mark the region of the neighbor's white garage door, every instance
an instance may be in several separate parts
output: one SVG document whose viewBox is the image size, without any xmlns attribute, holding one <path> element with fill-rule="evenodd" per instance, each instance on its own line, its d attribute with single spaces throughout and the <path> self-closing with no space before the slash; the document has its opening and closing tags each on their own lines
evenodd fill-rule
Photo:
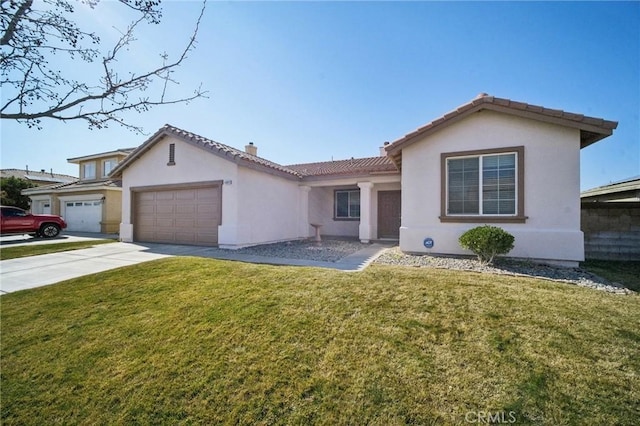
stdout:
<svg viewBox="0 0 640 426">
<path fill-rule="evenodd" d="M 134 239 L 138 241 L 201 245 L 218 245 L 218 227 L 221 223 L 221 185 L 201 187 L 146 191 L 134 193 Z"/>
<path fill-rule="evenodd" d="M 68 226 L 67 231 L 90 232 L 101 232 L 102 208 L 102 202 L 99 200 L 87 200 L 85 201 L 72 201 L 66 202 L 66 206 L 64 216 Z"/>
</svg>

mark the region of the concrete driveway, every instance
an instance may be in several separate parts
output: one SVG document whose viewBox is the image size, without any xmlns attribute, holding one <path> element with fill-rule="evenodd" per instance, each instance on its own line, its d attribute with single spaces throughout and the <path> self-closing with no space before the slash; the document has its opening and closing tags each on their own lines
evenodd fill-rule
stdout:
<svg viewBox="0 0 640 426">
<path fill-rule="evenodd" d="M 6 260 L 0 261 L 0 294 L 52 284 L 69 279 L 130 265 L 171 256 L 168 254 L 148 251 L 148 247 L 135 244 L 117 242 L 84 249 Z M 49 244 L 53 240 L 46 240 Z"/>
<path fill-rule="evenodd" d="M 244 254 L 212 247 L 191 246 L 151 243 L 129 243 L 115 242 L 84 249 L 0 261 L 0 295 L 26 289 L 39 287 L 82 276 L 162 258 L 177 256 L 193 256 L 264 264 L 320 267 L 348 271 L 359 271 L 365 269 L 388 245 L 372 244 L 336 262 L 327 262 L 299 259 L 291 259 Z M 67 242 L 101 238 L 99 234 L 66 234 L 59 238 L 51 239 L 38 239 L 19 237 L 9 241 L 3 236 L 0 241 L 3 247 L 28 244 L 49 244 L 57 242 Z"/>
</svg>

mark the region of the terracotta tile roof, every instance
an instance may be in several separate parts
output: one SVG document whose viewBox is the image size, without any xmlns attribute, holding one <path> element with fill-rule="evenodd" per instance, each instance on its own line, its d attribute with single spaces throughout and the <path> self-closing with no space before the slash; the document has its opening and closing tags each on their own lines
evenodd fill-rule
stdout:
<svg viewBox="0 0 640 426">
<path fill-rule="evenodd" d="M 418 140 L 418 139 L 457 121 L 475 112 L 485 109 L 492 110 L 537 120 L 580 129 L 581 149 L 612 134 L 613 130 L 617 127 L 618 122 L 563 111 L 492 96 L 482 93 L 471 101 L 411 132 L 385 148 L 396 165 L 401 165 L 401 149 Z"/>
<path fill-rule="evenodd" d="M 397 172 L 398 170 L 391 160 L 387 157 L 377 156 L 379 157 L 355 158 L 344 160 L 288 165 L 287 168 L 294 170 L 304 177 L 321 176 L 352 175 L 372 174 L 381 173 Z"/>
<path fill-rule="evenodd" d="M 64 191 L 79 191 L 107 187 L 114 187 L 121 188 L 122 184 L 121 180 L 116 180 L 105 179 L 101 180 L 78 181 L 35 187 L 26 189 L 21 192 L 24 194 L 29 194 L 53 192 Z"/>
<path fill-rule="evenodd" d="M 118 177 L 121 172 L 146 151 L 147 147 L 160 140 L 162 136 L 169 135 L 180 139 L 205 149 L 209 150 L 218 155 L 240 164 L 248 165 L 252 164 L 267 170 L 271 170 L 275 172 L 297 178 L 301 178 L 300 174 L 283 166 L 260 157 L 249 154 L 243 151 L 173 126 L 166 124 L 141 145 L 137 148 L 112 171 L 111 176 Z"/>
<path fill-rule="evenodd" d="M 397 172 L 397 169 L 388 157 L 375 157 L 292 165 L 284 166 L 257 156 L 252 155 L 246 152 L 167 124 L 137 148 L 114 169 L 110 176 L 119 177 L 122 171 L 146 151 L 149 147 L 163 136 L 168 135 L 175 137 L 210 151 L 218 155 L 242 165 L 258 167 L 265 171 L 272 171 L 293 178 L 301 179 L 308 177 L 337 176 L 370 174 L 390 172 Z"/>
<path fill-rule="evenodd" d="M 79 178 L 73 176 L 62 174 L 31 170 L 15 169 L 2 169 L 0 172 L 0 177 L 12 177 L 21 178 L 34 181 L 55 183 L 56 182 L 73 182 Z"/>
</svg>

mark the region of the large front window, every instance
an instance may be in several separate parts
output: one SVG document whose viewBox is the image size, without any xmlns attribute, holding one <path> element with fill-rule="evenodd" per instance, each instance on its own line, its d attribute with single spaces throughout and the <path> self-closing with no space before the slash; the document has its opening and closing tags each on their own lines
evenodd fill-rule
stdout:
<svg viewBox="0 0 640 426">
<path fill-rule="evenodd" d="M 334 215 L 336 219 L 360 219 L 360 190 L 335 190 L 335 210 Z"/>
<path fill-rule="evenodd" d="M 522 181 L 524 162 L 524 147 L 515 148 L 443 154 L 444 179 L 442 220 L 453 220 L 457 219 L 474 221 L 510 219 L 524 220 L 524 186 Z"/>
</svg>

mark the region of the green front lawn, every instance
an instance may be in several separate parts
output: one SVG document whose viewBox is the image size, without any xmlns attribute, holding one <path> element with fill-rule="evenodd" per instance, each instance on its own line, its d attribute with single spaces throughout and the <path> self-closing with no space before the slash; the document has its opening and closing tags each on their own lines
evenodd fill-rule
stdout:
<svg viewBox="0 0 640 426">
<path fill-rule="evenodd" d="M 640 396 L 640 297 L 622 296 L 546 281 L 474 273 L 375 265 L 360 274 L 318 269 L 268 266 L 195 258 L 170 258 L 110 271 L 46 287 L 2 295 L 1 396 L 1 424 L 380 424 L 461 424 L 491 415 L 520 424 L 562 424 L 637 425 Z"/>
<path fill-rule="evenodd" d="M 640 261 L 620 261 L 598 260 L 588 260 L 581 263 L 581 267 L 608 280 L 622 284 L 626 287 L 637 292 L 640 292 Z"/>
<path fill-rule="evenodd" d="M 16 258 L 32 256 L 80 249 L 89 248 L 97 245 L 116 242 L 115 240 L 109 239 L 99 239 L 97 240 L 89 240 L 77 242 L 58 243 L 46 244 L 37 244 L 14 246 L 7 246 L 0 248 L 0 260 L 6 260 Z"/>
</svg>

